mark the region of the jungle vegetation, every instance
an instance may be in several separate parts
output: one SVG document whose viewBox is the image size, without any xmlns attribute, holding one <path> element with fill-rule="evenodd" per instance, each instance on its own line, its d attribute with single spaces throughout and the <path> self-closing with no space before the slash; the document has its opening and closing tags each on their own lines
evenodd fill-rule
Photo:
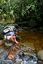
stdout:
<svg viewBox="0 0 43 64">
<path fill-rule="evenodd" d="M 43 0 L 0 0 L 0 23 L 16 23 L 20 26 L 23 27 L 27 27 L 31 29 L 33 29 L 33 31 L 34 31 L 38 30 L 39 32 L 39 30 L 42 31 L 43 31 Z"/>
</svg>

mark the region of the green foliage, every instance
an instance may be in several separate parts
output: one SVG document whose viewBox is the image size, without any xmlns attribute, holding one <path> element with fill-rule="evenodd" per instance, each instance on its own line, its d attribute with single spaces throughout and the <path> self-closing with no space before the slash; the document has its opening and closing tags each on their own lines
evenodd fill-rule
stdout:
<svg viewBox="0 0 43 64">
<path fill-rule="evenodd" d="M 28 23 L 28 27 L 29 26 L 33 27 L 39 24 L 39 26 L 42 21 L 43 11 L 42 12 L 43 8 L 43 0 L 42 1 L 40 0 L 0 0 L 0 18 L 3 19 L 4 18 L 6 20 L 11 19 L 15 20 L 13 19 L 16 18 L 16 22 L 21 22 L 19 21 L 23 22 L 24 22 L 24 21 Z"/>
<path fill-rule="evenodd" d="M 35 6 L 33 3 L 35 2 L 32 0 L 2 0 L 0 1 L 1 5 L 0 3 L 1 10 L 0 8 L 0 14 L 4 15 L 3 16 L 3 17 L 10 16 L 8 17 L 13 16 L 14 18 L 14 15 L 18 17 L 19 16 L 24 16 L 25 13 L 26 15 L 26 11 L 31 7 L 33 10 Z M 14 13 L 14 14 L 13 15 L 13 13 Z"/>
</svg>

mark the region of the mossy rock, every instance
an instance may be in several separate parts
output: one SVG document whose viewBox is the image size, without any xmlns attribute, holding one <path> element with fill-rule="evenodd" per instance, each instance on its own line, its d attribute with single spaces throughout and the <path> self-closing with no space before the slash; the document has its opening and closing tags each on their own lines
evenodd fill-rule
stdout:
<svg viewBox="0 0 43 64">
<path fill-rule="evenodd" d="M 5 42 L 5 46 L 8 48 L 12 46 L 12 43 L 9 43 Z"/>
</svg>

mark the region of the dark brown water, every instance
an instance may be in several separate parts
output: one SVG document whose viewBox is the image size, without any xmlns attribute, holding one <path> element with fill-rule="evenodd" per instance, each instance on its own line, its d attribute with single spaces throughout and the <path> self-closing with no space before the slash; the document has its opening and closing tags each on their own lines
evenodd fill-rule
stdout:
<svg viewBox="0 0 43 64">
<path fill-rule="evenodd" d="M 23 31 L 18 34 L 22 37 L 21 38 L 22 45 L 27 45 L 25 46 L 33 48 L 37 51 L 43 49 L 43 34 L 38 32 L 33 32 Z"/>
</svg>

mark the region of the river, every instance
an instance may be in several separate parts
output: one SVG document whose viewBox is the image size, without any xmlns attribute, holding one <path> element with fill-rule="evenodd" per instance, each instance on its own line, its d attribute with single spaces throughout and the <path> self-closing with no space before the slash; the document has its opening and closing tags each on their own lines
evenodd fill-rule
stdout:
<svg viewBox="0 0 43 64">
<path fill-rule="evenodd" d="M 20 42 L 22 49 L 24 47 L 28 47 L 32 49 L 33 50 L 35 50 L 35 52 L 39 52 L 38 51 L 43 49 L 43 33 L 35 32 L 31 32 L 23 30 L 24 31 L 20 31 L 18 34 L 20 37 Z M 1 49 L 3 46 L 0 46 Z M 6 47 L 3 48 L 6 50 Z M 16 53 L 15 52 L 15 54 L 16 54 Z M 43 64 L 43 63 L 42 62 L 42 64 Z"/>
<path fill-rule="evenodd" d="M 30 47 L 34 49 L 38 52 L 39 50 L 43 49 L 43 33 L 35 32 L 21 31 L 23 32 L 21 32 L 18 34 L 22 37 L 21 38 L 22 45 L 27 45 L 25 46 Z"/>
</svg>

